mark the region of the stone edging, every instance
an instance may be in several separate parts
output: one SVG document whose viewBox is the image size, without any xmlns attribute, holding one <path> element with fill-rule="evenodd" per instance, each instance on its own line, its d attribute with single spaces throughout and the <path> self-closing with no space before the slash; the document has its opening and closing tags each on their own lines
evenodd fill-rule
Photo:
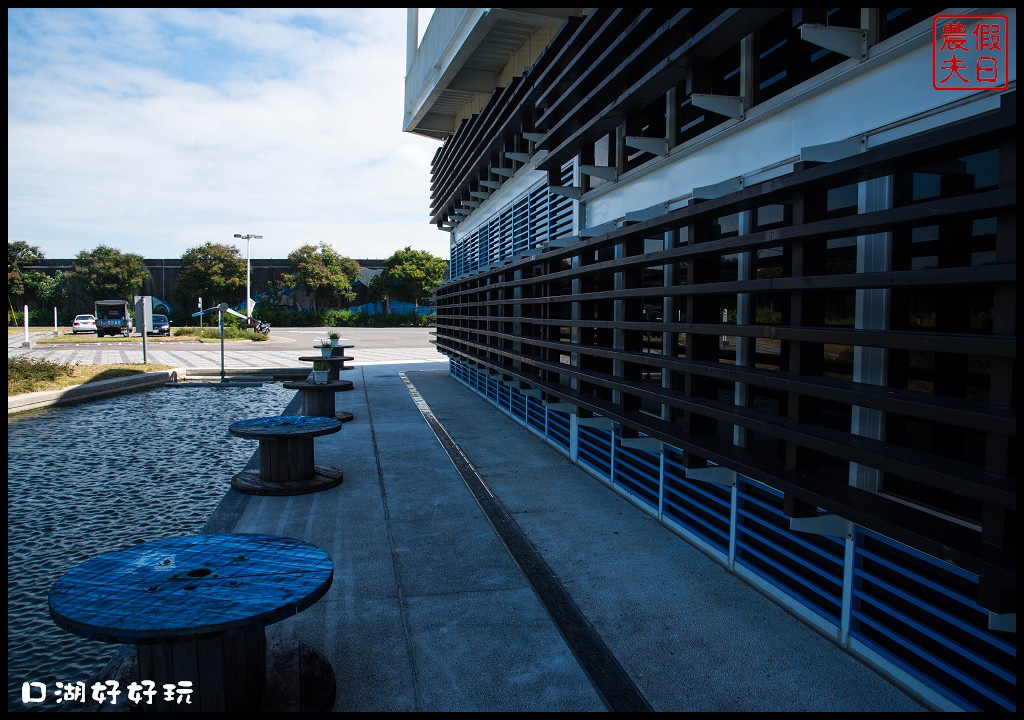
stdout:
<svg viewBox="0 0 1024 720">
<path fill-rule="evenodd" d="M 66 404 L 152 387 L 170 381 L 176 381 L 185 377 L 186 371 L 183 367 L 167 370 L 157 371 L 126 377 L 97 381 L 56 390 L 34 392 L 8 397 L 8 414 L 56 405 Z"/>
<path fill-rule="evenodd" d="M 211 379 L 220 375 L 221 369 L 198 369 L 175 368 L 167 370 L 155 371 L 127 377 L 97 381 L 58 390 L 41 391 L 8 397 L 8 415 L 49 406 L 67 404 L 99 398 L 125 392 L 130 392 L 145 389 L 166 383 L 182 381 L 190 377 Z M 264 376 L 269 380 L 284 377 L 294 378 L 299 375 L 304 378 L 310 372 L 304 368 L 248 368 L 224 370 L 225 376 L 247 375 Z"/>
</svg>

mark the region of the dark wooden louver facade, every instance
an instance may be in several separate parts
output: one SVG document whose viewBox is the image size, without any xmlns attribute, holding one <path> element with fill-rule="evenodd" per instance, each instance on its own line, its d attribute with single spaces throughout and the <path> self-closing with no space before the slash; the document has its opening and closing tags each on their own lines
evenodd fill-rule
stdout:
<svg viewBox="0 0 1024 720">
<path fill-rule="evenodd" d="M 964 709 L 1015 708 L 1016 496 L 1016 85 L 998 92 L 931 97 L 908 85 L 905 115 L 876 126 L 853 89 L 921 59 L 941 8 L 593 8 L 567 20 L 533 64 L 456 130 L 434 157 L 431 222 L 452 232 L 452 277 L 437 292 L 436 348 L 451 359 L 452 374 L 556 445 L 603 478 L 663 520 L 697 536 L 713 525 L 729 563 L 736 561 L 743 505 L 735 490 L 723 520 L 695 510 L 692 529 L 680 508 L 681 477 L 703 480 L 720 469 L 775 498 L 793 533 L 833 517 L 849 528 L 845 575 L 840 625 L 915 669 Z M 901 616 L 904 630 L 879 630 L 857 572 L 877 562 L 879 539 L 967 577 L 939 588 L 981 609 L 986 629 L 914 629 L 915 601 L 888 596 L 876 606 Z M 752 137 L 779 137 L 804 107 L 824 118 L 822 96 L 861 122 L 858 129 L 821 144 L 794 139 L 795 153 L 761 153 Z M 813 584 L 810 555 L 767 545 L 760 561 L 793 578 L 794 598 Z M 714 168 L 709 156 L 736 173 L 706 181 L 689 170 Z M 813 44 L 811 29 L 843 38 L 830 49 Z M 917 560 L 888 565 L 893 577 L 915 574 Z M 982 636 L 997 649 L 963 650 Z M 637 466 L 617 475 L 616 453 Z M 857 126 L 837 116 L 836 127 Z"/>
</svg>

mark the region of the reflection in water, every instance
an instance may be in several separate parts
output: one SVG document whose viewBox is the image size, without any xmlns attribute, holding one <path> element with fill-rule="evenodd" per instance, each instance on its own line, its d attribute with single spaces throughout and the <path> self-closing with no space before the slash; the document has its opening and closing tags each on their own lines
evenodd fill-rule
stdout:
<svg viewBox="0 0 1024 720">
<path fill-rule="evenodd" d="M 51 585 L 67 570 L 95 555 L 162 538 L 198 533 L 230 486 L 230 477 L 245 466 L 256 450 L 255 443 L 229 435 L 226 427 L 238 420 L 282 413 L 296 394 L 276 382 L 257 387 L 218 388 L 195 382 L 10 416 L 8 427 L 8 711 L 73 709 L 53 701 L 57 683 L 85 682 L 104 666 L 118 646 L 109 643 L 87 640 L 57 627 L 48 614 L 47 598 Z M 23 682 L 44 682 L 50 695 L 47 702 L 25 706 L 21 699 Z"/>
</svg>

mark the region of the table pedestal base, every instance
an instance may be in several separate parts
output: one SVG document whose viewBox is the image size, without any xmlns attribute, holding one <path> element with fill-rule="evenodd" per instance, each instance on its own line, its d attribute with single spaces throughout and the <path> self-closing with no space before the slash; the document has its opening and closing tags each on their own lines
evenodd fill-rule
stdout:
<svg viewBox="0 0 1024 720">
<path fill-rule="evenodd" d="M 231 482 L 233 489 L 246 494 L 261 495 L 292 495 L 316 492 L 334 487 L 342 483 L 343 479 L 343 472 L 337 469 L 317 465 L 313 466 L 313 474 L 306 478 L 281 480 L 263 479 L 258 471 L 243 471 L 233 476 Z"/>
<path fill-rule="evenodd" d="M 301 642 L 288 647 L 272 645 L 268 655 L 267 685 L 260 712 L 332 712 L 336 696 L 336 676 L 330 663 L 324 655 Z"/>
<path fill-rule="evenodd" d="M 154 669 L 140 670 L 139 657 L 148 657 L 147 664 L 152 658 L 152 646 L 125 646 L 117 661 L 108 666 L 105 672 L 90 679 L 90 683 L 116 680 L 122 688 L 143 679 L 154 680 L 159 696 L 154 696 L 152 706 L 143 702 L 134 704 L 121 697 L 116 706 L 101 705 L 90 699 L 86 705 L 86 712 L 196 712 L 245 710 L 263 712 L 331 712 L 336 698 L 336 676 L 328 659 L 322 654 L 304 643 L 265 639 L 264 648 L 265 672 L 261 694 L 243 695 L 235 684 L 225 685 L 226 693 L 222 690 L 218 693 L 239 704 L 219 708 L 212 702 L 213 684 L 205 678 L 200 690 L 194 684 L 189 704 L 166 703 L 163 699 L 163 689 Z M 163 679 L 168 684 L 176 684 L 182 678 L 176 676 Z M 204 694 L 206 702 L 200 706 L 199 692 Z M 247 657 L 244 664 L 252 666 Z"/>
<path fill-rule="evenodd" d="M 266 684 L 266 641 L 263 625 L 198 640 L 139 644 L 136 648 L 140 680 L 152 680 L 156 685 L 152 705 L 140 703 L 139 708 L 148 712 L 218 712 L 233 709 L 258 709 Z M 165 685 L 175 686 L 171 701 L 165 698 Z"/>
</svg>

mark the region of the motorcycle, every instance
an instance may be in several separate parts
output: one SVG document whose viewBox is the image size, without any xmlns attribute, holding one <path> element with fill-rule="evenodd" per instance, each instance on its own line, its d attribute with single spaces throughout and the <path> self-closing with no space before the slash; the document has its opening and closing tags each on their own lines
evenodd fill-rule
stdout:
<svg viewBox="0 0 1024 720">
<path fill-rule="evenodd" d="M 257 320 L 254 329 L 258 332 L 264 335 L 269 335 L 271 327 L 268 322 L 262 321 Z"/>
</svg>

